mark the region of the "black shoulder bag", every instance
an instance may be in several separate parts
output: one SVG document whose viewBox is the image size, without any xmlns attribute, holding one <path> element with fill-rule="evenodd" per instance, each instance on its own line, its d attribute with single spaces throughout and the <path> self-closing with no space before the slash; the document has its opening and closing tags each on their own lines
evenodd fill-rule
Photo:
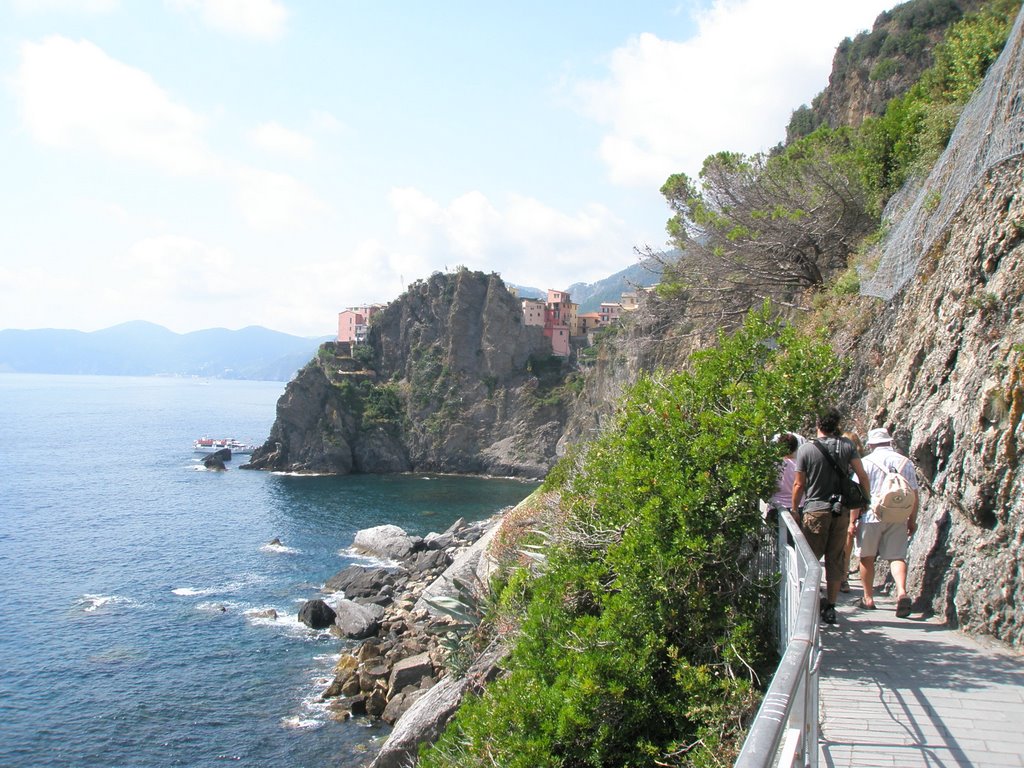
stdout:
<svg viewBox="0 0 1024 768">
<path fill-rule="evenodd" d="M 866 508 L 869 504 L 869 497 L 863 488 L 851 479 L 848 473 L 844 475 L 836 460 L 828 449 L 815 439 L 813 443 L 827 460 L 839 479 L 840 494 L 842 505 L 849 509 Z"/>
</svg>

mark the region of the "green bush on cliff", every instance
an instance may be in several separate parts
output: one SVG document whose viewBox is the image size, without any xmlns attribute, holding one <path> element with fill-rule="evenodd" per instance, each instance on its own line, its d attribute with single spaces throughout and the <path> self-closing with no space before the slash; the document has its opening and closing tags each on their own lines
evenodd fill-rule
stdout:
<svg viewBox="0 0 1024 768">
<path fill-rule="evenodd" d="M 721 337 L 716 348 L 693 355 L 689 371 L 645 377 L 623 398 L 616 426 L 591 446 L 578 468 L 563 482 L 563 521 L 547 554 L 546 568 L 533 584 L 505 676 L 463 705 L 439 742 L 422 755 L 423 766 L 624 766 L 724 764 L 732 758 L 775 660 L 763 607 L 771 601 L 772 585 L 754 577 L 744 561 L 755 553 L 762 531 L 756 501 L 773 490 L 779 453 L 769 438 L 777 430 L 799 427 L 836 381 L 840 368 L 828 346 L 774 322 L 766 309 L 752 313 L 735 335 Z"/>
<path fill-rule="evenodd" d="M 364 391 L 362 422 L 364 427 L 375 426 L 381 426 L 387 428 L 396 428 L 402 424 L 404 411 L 402 402 L 395 386 L 390 384 L 376 385 L 369 384 Z"/>
<path fill-rule="evenodd" d="M 992 0 L 978 12 L 966 16 L 948 29 L 943 40 L 934 50 L 934 63 L 904 95 L 890 101 L 883 116 L 867 119 L 860 128 L 857 154 L 865 183 L 872 195 L 875 209 L 880 211 L 885 202 L 913 175 L 926 173 L 946 146 L 964 106 L 1002 50 L 1021 4 L 1019 0 Z"/>
</svg>

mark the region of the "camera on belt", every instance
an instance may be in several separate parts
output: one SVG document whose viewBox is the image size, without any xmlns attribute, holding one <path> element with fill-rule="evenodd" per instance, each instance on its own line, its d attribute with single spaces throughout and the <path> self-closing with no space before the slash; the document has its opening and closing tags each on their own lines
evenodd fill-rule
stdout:
<svg viewBox="0 0 1024 768">
<path fill-rule="evenodd" d="M 838 494 L 834 494 L 829 498 L 831 515 L 834 517 L 840 516 L 842 512 L 842 497 Z"/>
</svg>

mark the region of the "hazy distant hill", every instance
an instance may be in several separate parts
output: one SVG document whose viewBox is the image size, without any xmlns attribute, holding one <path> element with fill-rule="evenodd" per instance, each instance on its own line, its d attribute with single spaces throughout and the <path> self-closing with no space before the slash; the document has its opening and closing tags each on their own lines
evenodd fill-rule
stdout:
<svg viewBox="0 0 1024 768">
<path fill-rule="evenodd" d="M 287 381 L 314 356 L 320 343 L 333 337 L 304 338 L 253 326 L 235 331 L 218 328 L 178 334 L 153 323 L 136 321 L 89 333 L 71 330 L 48 329 L 0 331 L 0 372 L 118 375 L 167 375 L 278 381 Z"/>
<path fill-rule="evenodd" d="M 578 304 L 580 313 L 597 312 L 602 302 L 618 302 L 623 292 L 634 290 L 636 286 L 649 286 L 657 283 L 660 279 L 660 267 L 652 259 L 645 259 L 595 283 L 575 283 L 569 286 L 548 286 L 553 289 L 567 291 L 574 302 Z M 523 286 L 512 286 L 517 289 L 521 298 L 546 298 L 547 290 Z"/>
</svg>

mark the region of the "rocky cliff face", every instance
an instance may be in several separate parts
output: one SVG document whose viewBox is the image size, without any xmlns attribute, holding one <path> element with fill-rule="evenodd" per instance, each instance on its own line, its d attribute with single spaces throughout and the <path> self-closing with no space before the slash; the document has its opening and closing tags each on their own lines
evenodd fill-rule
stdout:
<svg viewBox="0 0 1024 768">
<path fill-rule="evenodd" d="M 989 634 L 1018 646 L 1024 646 L 1024 482 L 1019 455 L 1024 447 L 1024 303 L 1024 164 L 1020 156 L 992 170 L 957 214 L 947 238 L 932 250 L 913 282 L 890 305 L 875 305 L 865 332 L 845 342 L 853 364 L 846 397 L 861 427 L 887 426 L 917 466 L 923 489 L 919 531 L 912 542 L 910 558 L 912 592 L 920 595 L 918 608 L 929 609 L 967 630 Z"/>
<path fill-rule="evenodd" d="M 983 0 L 954 0 L 944 3 L 935 3 L 928 0 L 912 0 L 879 15 L 870 32 L 864 32 L 852 39 L 847 38 L 837 48 L 828 85 L 812 102 L 813 125 L 803 125 L 803 132 L 822 123 L 834 128 L 841 126 L 859 126 L 867 117 L 883 114 L 889 100 L 906 92 L 932 63 L 931 51 L 942 38 L 949 25 L 981 7 Z M 789 139 L 795 138 L 791 125 Z"/>
<path fill-rule="evenodd" d="M 558 445 L 559 454 L 563 455 L 571 445 L 588 441 L 610 424 L 614 416 L 617 402 L 627 387 L 636 382 L 641 373 L 662 369 L 672 370 L 684 365 L 689 353 L 707 341 L 708 334 L 694 333 L 689 324 L 679 322 L 680 306 L 661 306 L 653 296 L 635 312 L 631 313 L 597 345 L 596 353 L 586 372 L 583 387 L 570 412 L 565 431 Z"/>
<path fill-rule="evenodd" d="M 539 327 L 524 326 L 520 305 L 498 276 L 461 270 L 453 274 L 437 274 L 416 284 L 375 318 L 367 343 L 371 359 L 364 365 L 339 352 L 339 346 L 328 344 L 294 379 L 279 402 L 277 418 L 268 441 L 251 457 L 250 468 L 329 473 L 423 471 L 491 474 L 542 477 L 555 460 L 555 444 L 562 433 L 567 415 L 563 363 L 550 357 L 550 346 Z"/>
</svg>

